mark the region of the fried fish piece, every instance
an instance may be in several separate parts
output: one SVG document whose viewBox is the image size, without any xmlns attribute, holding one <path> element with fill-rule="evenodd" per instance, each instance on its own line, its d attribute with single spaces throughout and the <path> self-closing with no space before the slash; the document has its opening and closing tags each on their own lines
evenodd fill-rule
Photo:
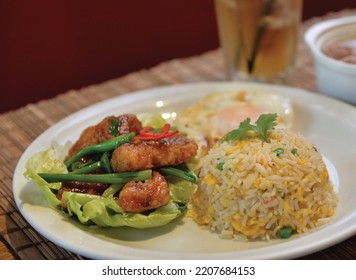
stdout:
<svg viewBox="0 0 356 280">
<path fill-rule="evenodd" d="M 152 140 L 148 141 L 142 140 L 138 140 L 131 143 L 126 143 L 117 148 L 113 153 L 110 163 L 114 171 L 118 172 L 129 171 L 136 171 L 171 165 L 175 166 L 183 163 L 191 159 L 197 154 L 198 146 L 195 141 L 189 139 L 179 132 L 178 134 L 158 140 Z"/>
<path fill-rule="evenodd" d="M 111 134 L 111 126 L 114 120 L 117 125 L 117 135 L 126 134 L 132 132 L 138 133 L 142 128 L 142 124 L 136 116 L 132 114 L 124 114 L 119 116 L 109 116 L 104 119 L 96 125 L 86 128 L 82 133 L 80 137 L 76 142 L 71 148 L 68 154 L 67 158 L 69 158 L 77 153 L 84 148 L 88 146 L 95 145 L 112 138 L 116 135 Z"/>
<path fill-rule="evenodd" d="M 169 187 L 167 182 L 163 176 L 158 172 L 154 171 L 151 179 L 146 180 L 143 182 L 139 182 L 131 181 L 126 184 L 121 191 L 119 195 L 119 205 L 124 211 L 134 213 L 138 213 L 158 208 L 165 205 L 169 202 L 170 198 Z"/>
</svg>

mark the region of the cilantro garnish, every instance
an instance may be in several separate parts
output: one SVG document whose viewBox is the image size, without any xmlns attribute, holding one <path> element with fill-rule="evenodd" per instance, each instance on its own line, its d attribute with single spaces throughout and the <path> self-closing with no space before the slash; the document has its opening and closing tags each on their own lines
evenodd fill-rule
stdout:
<svg viewBox="0 0 356 280">
<path fill-rule="evenodd" d="M 268 133 L 269 130 L 273 130 L 277 123 L 276 124 L 277 117 L 277 113 L 273 114 L 264 114 L 260 115 L 254 125 L 250 123 L 251 119 L 249 118 L 240 123 L 239 128 L 233 130 L 224 136 L 222 137 L 221 141 L 228 141 L 241 139 L 248 136 L 249 134 L 254 133 L 258 136 L 262 138 L 264 142 L 269 142 Z"/>
<path fill-rule="evenodd" d="M 118 119 L 115 118 L 111 120 L 110 125 L 108 131 L 108 133 L 114 136 L 115 137 L 119 135 L 119 129 L 121 125 L 121 121 L 122 120 Z"/>
</svg>

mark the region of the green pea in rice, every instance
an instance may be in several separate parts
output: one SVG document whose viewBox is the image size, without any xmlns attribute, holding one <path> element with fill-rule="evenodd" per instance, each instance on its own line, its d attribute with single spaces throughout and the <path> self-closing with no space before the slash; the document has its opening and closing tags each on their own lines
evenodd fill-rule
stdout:
<svg viewBox="0 0 356 280">
<path fill-rule="evenodd" d="M 269 132 L 270 143 L 264 142 L 259 137 L 250 137 L 234 141 L 218 142 L 203 159 L 201 171 L 199 175 L 199 187 L 190 205 L 189 214 L 198 224 L 205 224 L 225 238 L 252 239 L 269 239 L 279 237 L 280 229 L 291 228 L 294 233 L 304 233 L 326 222 L 334 214 L 338 200 L 337 196 L 329 179 L 329 175 L 320 153 L 307 139 L 297 133 L 280 129 L 277 129 Z"/>
</svg>

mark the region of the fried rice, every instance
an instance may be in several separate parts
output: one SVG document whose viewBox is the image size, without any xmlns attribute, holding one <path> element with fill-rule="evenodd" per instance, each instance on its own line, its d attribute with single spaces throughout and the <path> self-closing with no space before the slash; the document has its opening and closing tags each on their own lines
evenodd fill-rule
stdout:
<svg viewBox="0 0 356 280">
<path fill-rule="evenodd" d="M 334 213 L 337 205 L 338 199 L 321 154 L 311 142 L 300 134 L 280 128 L 269 132 L 270 142 L 264 142 L 260 137 L 247 137 L 239 140 L 229 141 L 219 141 L 215 145 L 203 159 L 202 167 L 199 176 L 199 187 L 190 205 L 189 214 L 198 224 L 205 225 L 225 238 L 250 239 L 266 239 L 279 238 L 282 230 L 288 228 L 294 233 L 304 233 L 327 222 Z"/>
</svg>

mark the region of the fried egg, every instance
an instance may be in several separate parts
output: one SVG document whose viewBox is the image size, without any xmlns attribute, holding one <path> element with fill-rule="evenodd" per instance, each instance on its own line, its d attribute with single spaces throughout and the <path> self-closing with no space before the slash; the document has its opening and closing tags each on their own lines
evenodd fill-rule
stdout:
<svg viewBox="0 0 356 280">
<path fill-rule="evenodd" d="M 204 145 L 208 148 L 215 144 L 217 140 L 232 130 L 238 128 L 240 123 L 247 118 L 251 118 L 251 123 L 255 122 L 261 114 L 272 113 L 277 113 L 278 117 L 277 122 L 278 126 L 290 129 L 293 125 L 294 114 L 290 99 L 282 96 L 267 92 L 241 90 L 243 91 L 229 91 L 213 93 L 204 97 L 194 104 L 178 113 L 177 123 L 180 130 L 184 131 L 196 140 L 200 146 L 204 149 Z"/>
</svg>

